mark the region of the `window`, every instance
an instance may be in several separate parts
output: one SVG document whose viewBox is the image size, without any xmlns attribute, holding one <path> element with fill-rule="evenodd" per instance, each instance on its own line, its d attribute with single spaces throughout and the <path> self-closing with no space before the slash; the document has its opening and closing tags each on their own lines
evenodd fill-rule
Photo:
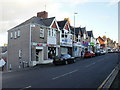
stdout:
<svg viewBox="0 0 120 90">
<path fill-rule="evenodd" d="M 44 29 L 40 29 L 40 37 L 44 37 Z"/>
<path fill-rule="evenodd" d="M 62 30 L 62 33 L 64 33 L 64 30 Z"/>
<path fill-rule="evenodd" d="M 84 34 L 84 39 L 86 39 L 86 34 Z"/>
<path fill-rule="evenodd" d="M 72 39 L 72 35 L 70 35 L 70 39 Z"/>
<path fill-rule="evenodd" d="M 67 35 L 65 35 L 65 38 L 67 38 Z"/>
<path fill-rule="evenodd" d="M 64 34 L 62 34 L 62 38 L 64 38 Z"/>
<path fill-rule="evenodd" d="M 18 30 L 17 36 L 20 37 L 20 30 Z"/>
<path fill-rule="evenodd" d="M 79 41 L 78 37 L 76 41 L 79 42 Z"/>
<path fill-rule="evenodd" d="M 52 37 L 53 35 L 53 28 L 52 30 Z"/>
<path fill-rule="evenodd" d="M 14 37 L 15 38 L 17 38 L 17 32 L 15 30 Z"/>
<path fill-rule="evenodd" d="M 23 57 L 22 56 L 22 50 L 19 50 L 19 58 Z"/>
<path fill-rule="evenodd" d="M 10 38 L 13 38 L 13 32 L 10 33 Z"/>
<path fill-rule="evenodd" d="M 54 29 L 54 38 L 56 35 L 56 31 Z"/>
<path fill-rule="evenodd" d="M 48 30 L 48 35 L 51 36 L 51 32 L 52 31 Z"/>
</svg>

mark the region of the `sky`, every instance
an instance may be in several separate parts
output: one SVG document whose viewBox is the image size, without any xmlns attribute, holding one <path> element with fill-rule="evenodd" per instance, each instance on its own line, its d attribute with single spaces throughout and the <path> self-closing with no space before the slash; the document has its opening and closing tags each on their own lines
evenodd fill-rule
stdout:
<svg viewBox="0 0 120 90">
<path fill-rule="evenodd" d="M 95 38 L 99 37 L 97 36 L 101 36 L 105 35 L 110 38 L 116 41 L 118 41 L 118 1 L 120 0 L 0 0 L 0 14 L 1 12 L 0 19 L 0 46 L 3 46 L 5 42 L 6 44 L 7 42 L 7 31 L 12 28 L 21 23 L 32 17 L 37 15 L 37 11 L 38 12 L 46 10 L 48 12 L 48 16 L 51 17 L 56 17 L 56 20 L 59 21 L 64 19 L 65 18 L 69 18 L 72 26 L 73 25 L 74 25 L 74 12 L 79 13 L 75 15 L 75 26 L 87 27 L 86 28 L 87 32 L 88 31 L 92 30 Z"/>
</svg>

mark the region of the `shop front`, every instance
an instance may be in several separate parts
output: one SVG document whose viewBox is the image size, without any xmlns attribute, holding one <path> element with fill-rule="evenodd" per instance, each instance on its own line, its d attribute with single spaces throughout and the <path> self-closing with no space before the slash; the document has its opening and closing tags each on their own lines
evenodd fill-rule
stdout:
<svg viewBox="0 0 120 90">
<path fill-rule="evenodd" d="M 89 47 L 87 48 L 91 51 L 95 52 L 96 48 L 95 47 L 95 43 L 91 42 L 89 42 Z"/>
<path fill-rule="evenodd" d="M 74 43 L 74 48 L 73 53 L 74 51 L 74 57 L 81 57 L 81 52 L 84 47 L 84 45 L 83 47 L 81 42 L 76 42 L 78 43 Z"/>
<path fill-rule="evenodd" d="M 68 54 L 72 55 L 72 40 L 70 39 L 66 39 L 62 38 L 60 49 L 61 49 L 61 54 Z"/>
<path fill-rule="evenodd" d="M 61 45 L 60 50 L 61 48 L 61 54 L 68 54 L 72 55 L 72 45 Z"/>
<path fill-rule="evenodd" d="M 51 44 L 53 45 L 50 44 L 45 45 L 47 46 L 47 53 L 48 59 L 52 59 L 56 56 L 59 55 L 60 47 L 59 45 L 55 45 Z"/>
<path fill-rule="evenodd" d="M 55 55 L 56 57 L 56 47 L 53 45 L 48 45 L 48 59 L 52 59 Z"/>
<path fill-rule="evenodd" d="M 83 47 L 84 51 L 90 50 L 89 49 L 89 42 L 82 41 L 82 46 L 84 46 L 84 49 Z"/>
<path fill-rule="evenodd" d="M 60 46 L 58 45 L 54 45 L 39 43 L 33 43 L 32 50 L 32 61 L 34 61 L 34 64 L 39 64 L 45 60 L 53 59 L 53 57 L 59 54 L 59 52 Z"/>
</svg>

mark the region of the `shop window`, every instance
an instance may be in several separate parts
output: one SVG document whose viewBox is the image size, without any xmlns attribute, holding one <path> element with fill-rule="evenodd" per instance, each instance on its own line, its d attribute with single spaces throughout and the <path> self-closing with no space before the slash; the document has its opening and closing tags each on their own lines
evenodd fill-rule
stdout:
<svg viewBox="0 0 120 90">
<path fill-rule="evenodd" d="M 48 58 L 53 59 L 54 56 L 56 56 L 56 48 L 54 47 L 48 47 Z"/>
<path fill-rule="evenodd" d="M 43 39 L 44 35 L 44 29 L 40 29 L 40 37 L 42 37 Z"/>
</svg>

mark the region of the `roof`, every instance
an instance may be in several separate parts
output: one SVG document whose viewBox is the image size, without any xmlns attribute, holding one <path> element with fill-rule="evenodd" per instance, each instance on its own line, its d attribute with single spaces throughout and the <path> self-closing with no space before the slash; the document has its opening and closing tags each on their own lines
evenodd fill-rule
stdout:
<svg viewBox="0 0 120 90">
<path fill-rule="evenodd" d="M 45 25 L 46 26 L 50 26 L 53 21 L 55 18 L 56 17 L 53 17 L 49 18 L 41 19 L 41 20 Z"/>
<path fill-rule="evenodd" d="M 84 28 L 81 28 L 81 32 L 83 36 L 83 33 L 87 32 L 86 31 L 86 27 L 82 27 Z"/>
<path fill-rule="evenodd" d="M 64 20 L 62 21 L 57 21 L 58 25 L 60 29 L 63 29 L 67 21 L 68 20 Z"/>
<path fill-rule="evenodd" d="M 89 37 L 93 37 L 93 32 L 91 31 L 87 31 L 87 33 Z"/>
<path fill-rule="evenodd" d="M 99 36 L 98 38 L 103 41 L 106 41 L 104 39 Z"/>
<path fill-rule="evenodd" d="M 39 24 L 45 26 L 50 26 L 55 18 L 56 17 L 47 18 L 43 19 L 39 17 L 34 16 L 34 17 L 31 18 L 20 24 L 13 28 L 13 29 L 26 24 L 33 23 Z"/>
</svg>

